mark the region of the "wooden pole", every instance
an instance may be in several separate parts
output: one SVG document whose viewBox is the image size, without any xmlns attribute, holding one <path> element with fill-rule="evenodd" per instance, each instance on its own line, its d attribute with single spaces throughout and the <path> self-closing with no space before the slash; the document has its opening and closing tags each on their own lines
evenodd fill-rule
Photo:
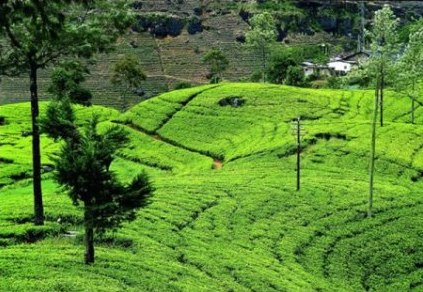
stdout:
<svg viewBox="0 0 423 292">
<path fill-rule="evenodd" d="M 297 120 L 297 186 L 296 190 L 299 191 L 300 191 L 300 169 L 301 165 L 300 161 L 301 157 L 300 158 L 301 150 L 301 128 L 300 117 L 298 117 Z"/>
<path fill-rule="evenodd" d="M 371 152 L 370 156 L 369 175 L 370 176 L 369 183 L 369 199 L 368 214 L 368 218 L 371 218 L 373 214 L 373 206 L 374 184 L 375 161 L 376 143 L 376 133 L 377 119 L 379 102 L 380 92 L 380 79 L 378 79 L 376 83 L 375 95 L 374 104 L 374 108 L 372 125 L 371 144 Z"/>
</svg>

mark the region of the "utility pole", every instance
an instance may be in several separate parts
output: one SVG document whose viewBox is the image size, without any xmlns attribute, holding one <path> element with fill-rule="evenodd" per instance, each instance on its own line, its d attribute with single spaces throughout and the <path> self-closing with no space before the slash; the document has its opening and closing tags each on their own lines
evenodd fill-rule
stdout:
<svg viewBox="0 0 423 292">
<path fill-rule="evenodd" d="M 300 116 L 293 120 L 292 122 L 293 130 L 293 134 L 296 135 L 297 149 L 296 153 L 297 158 L 296 165 L 296 191 L 300 191 L 301 181 L 301 120 Z"/>
<path fill-rule="evenodd" d="M 300 191 L 300 177 L 301 165 L 300 161 L 301 157 L 300 158 L 301 150 L 301 130 L 300 115 L 297 119 L 297 191 Z"/>
<path fill-rule="evenodd" d="M 370 153 L 371 158 L 369 168 L 369 173 L 370 179 L 369 184 L 369 199 L 368 212 L 367 217 L 370 218 L 373 216 L 373 207 L 374 185 L 375 166 L 376 146 L 376 129 L 378 112 L 380 93 L 380 86 L 381 82 L 379 77 L 376 83 L 375 93 L 374 108 L 372 125 L 371 146 L 371 155 Z"/>
</svg>

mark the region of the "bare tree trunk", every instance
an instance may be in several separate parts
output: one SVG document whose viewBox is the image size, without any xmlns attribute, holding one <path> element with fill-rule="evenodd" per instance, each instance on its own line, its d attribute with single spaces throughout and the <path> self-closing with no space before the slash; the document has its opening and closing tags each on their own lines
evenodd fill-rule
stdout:
<svg viewBox="0 0 423 292">
<path fill-rule="evenodd" d="M 377 119 L 379 103 L 380 87 L 381 83 L 379 79 L 378 79 L 376 83 L 375 96 L 374 105 L 373 120 L 372 124 L 371 147 L 370 161 L 369 172 L 370 179 L 369 194 L 368 219 L 372 217 L 373 209 L 373 204 L 374 182 L 375 159 L 376 143 L 376 133 Z"/>
<path fill-rule="evenodd" d="M 41 177 L 41 165 L 40 142 L 40 132 L 38 122 L 39 111 L 38 98 L 37 75 L 37 66 L 34 62 L 30 62 L 30 70 L 29 74 L 30 80 L 31 109 L 32 117 L 32 145 L 33 167 L 33 181 L 34 203 L 34 225 L 44 225 L 44 213 L 42 196 Z"/>
<path fill-rule="evenodd" d="M 384 73 L 381 74 L 380 87 L 380 126 L 383 127 L 384 123 Z"/>
<path fill-rule="evenodd" d="M 86 202 L 85 201 L 84 216 L 85 234 L 84 238 L 85 248 L 85 264 L 89 265 L 90 264 L 94 263 L 95 254 L 94 245 L 94 233 L 92 221 L 91 210 L 91 205 Z"/>
<path fill-rule="evenodd" d="M 411 97 L 411 123 L 414 124 L 415 122 L 415 98 L 414 94 L 415 90 L 415 81 L 413 81 L 413 86 L 412 91 L 413 89 L 413 95 Z"/>
<path fill-rule="evenodd" d="M 127 94 L 129 91 L 129 87 L 126 87 L 123 93 L 122 92 L 121 101 L 121 111 L 123 112 L 127 111 L 129 107 L 128 104 L 127 98 Z"/>
<path fill-rule="evenodd" d="M 415 102 L 414 97 L 411 97 L 411 123 L 414 124 L 415 117 L 414 116 L 414 112 L 416 109 L 416 100 Z"/>
<path fill-rule="evenodd" d="M 266 81 L 266 56 L 265 47 L 262 47 L 262 57 L 263 73 L 262 72 L 263 83 L 267 82 Z"/>
</svg>

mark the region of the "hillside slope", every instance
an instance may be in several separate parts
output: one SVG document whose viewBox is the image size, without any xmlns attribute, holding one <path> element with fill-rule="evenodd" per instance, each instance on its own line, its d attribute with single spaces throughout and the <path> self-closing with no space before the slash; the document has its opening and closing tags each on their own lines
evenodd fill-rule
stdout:
<svg viewBox="0 0 423 292">
<path fill-rule="evenodd" d="M 6 124 L 0 127 L 0 178 L 3 185 L 0 191 L 0 290 L 9 291 L 332 291 L 423 291 L 423 221 L 423 181 L 423 108 L 417 110 L 417 125 L 408 124 L 409 100 L 388 91 L 386 97 L 386 126 L 378 129 L 375 218 L 366 219 L 368 187 L 368 158 L 372 92 L 298 89 L 284 86 L 253 84 L 224 84 L 216 86 L 205 86 L 166 93 L 139 104 L 122 115 L 104 108 L 78 109 L 81 124 L 94 111 L 103 111 L 102 128 L 114 123 L 126 128 L 131 136 L 131 144 L 120 153 L 111 168 L 125 181 L 143 169 L 149 173 L 157 190 L 150 206 L 140 211 L 137 220 L 98 242 L 98 259 L 93 267 L 83 266 L 81 237 L 64 236 L 65 231 L 81 231 L 81 208 L 70 205 L 70 201 L 52 181 L 50 172 L 44 173 L 44 188 L 48 223 L 45 227 L 35 228 L 29 222 L 32 210 L 30 181 L 16 175 L 29 159 L 29 137 L 20 137 L 21 131 L 29 126 L 25 120 L 21 124 L 15 117 L 29 111 L 29 104 L 0 106 L 0 116 L 6 117 Z M 302 184 L 300 193 L 295 191 L 295 138 L 292 134 L 292 120 L 298 116 L 303 118 Z M 45 138 L 43 142 L 44 157 L 58 146 Z"/>
<path fill-rule="evenodd" d="M 127 53 L 132 53 L 138 56 L 148 77 L 138 91 L 139 95 L 134 94 L 129 98 L 132 106 L 142 100 L 174 88 L 179 82 L 189 82 L 195 85 L 209 82 L 207 78 L 208 70 L 201 60 L 204 53 L 211 48 L 222 48 L 230 62 L 229 67 L 223 76 L 227 80 L 233 81 L 248 80 L 253 72 L 261 65 L 256 53 L 243 46 L 245 32 L 249 30 L 248 20 L 252 15 L 266 9 L 273 13 L 277 21 L 278 40 L 294 44 L 309 45 L 315 48 L 322 43 L 329 43 L 336 47 L 343 46 L 346 51 L 356 50 L 356 42 L 361 22 L 357 1 L 335 1 L 301 0 L 292 1 L 292 5 L 280 11 L 275 8 L 257 7 L 256 1 L 216 0 L 207 1 L 187 0 L 180 1 L 158 0 L 132 1 L 139 18 L 129 31 L 129 35 L 119 41 L 116 52 L 108 56 L 98 56 L 98 64 L 92 68 L 92 76 L 86 84 L 94 92 L 94 103 L 119 108 L 123 105 L 120 97 L 122 90 L 111 84 L 110 79 L 113 65 L 120 56 Z M 365 1 L 367 23 L 372 18 L 373 12 L 386 3 L 392 4 L 395 12 L 404 23 L 412 19 L 418 19 L 423 13 L 423 1 Z M 0 104 L 28 101 L 29 86 L 27 76 L 11 78 L 4 77 L 0 83 Z M 49 80 L 49 70 L 39 73 L 40 98 L 45 99 L 48 95 L 46 91 Z"/>
</svg>

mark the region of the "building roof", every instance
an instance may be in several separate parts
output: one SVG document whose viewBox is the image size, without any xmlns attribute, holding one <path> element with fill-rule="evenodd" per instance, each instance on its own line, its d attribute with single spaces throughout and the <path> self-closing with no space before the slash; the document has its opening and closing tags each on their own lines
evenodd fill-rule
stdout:
<svg viewBox="0 0 423 292">
<path fill-rule="evenodd" d="M 347 61 L 353 58 L 361 55 L 362 56 L 369 57 L 370 55 L 370 54 L 364 51 L 359 51 L 361 52 L 358 52 L 348 55 L 341 57 L 342 60 Z"/>
</svg>

